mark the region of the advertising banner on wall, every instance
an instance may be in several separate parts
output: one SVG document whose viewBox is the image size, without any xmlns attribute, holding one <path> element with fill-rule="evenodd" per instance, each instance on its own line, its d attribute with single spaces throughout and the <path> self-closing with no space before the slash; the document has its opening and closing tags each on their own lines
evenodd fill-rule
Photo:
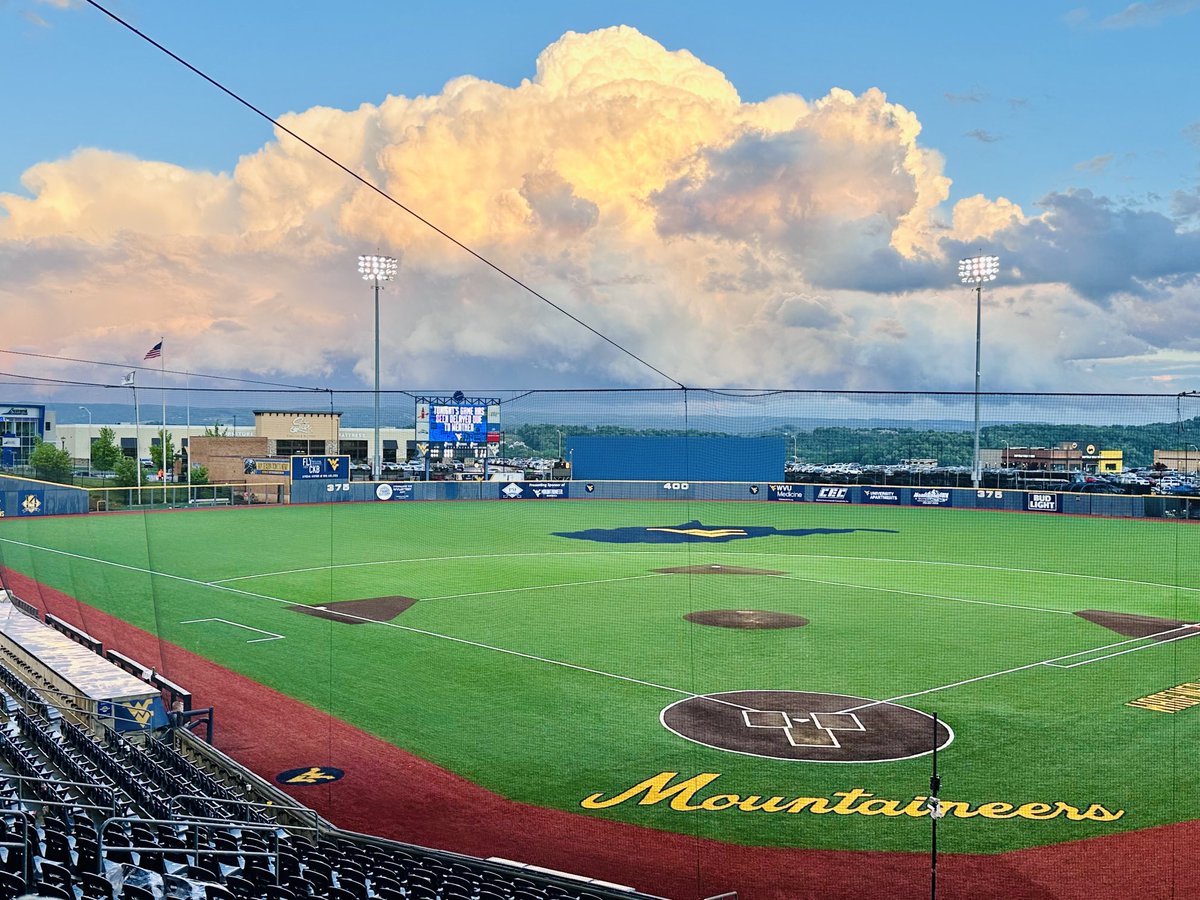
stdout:
<svg viewBox="0 0 1200 900">
<path fill-rule="evenodd" d="M 805 485 L 786 483 L 768 485 L 768 500 L 773 501 L 802 501 L 806 500 L 804 486 Z"/>
<path fill-rule="evenodd" d="M 376 486 L 375 493 L 375 498 L 382 501 L 397 500 L 412 500 L 414 496 L 414 485 L 410 482 L 402 482 L 400 483 L 382 483 Z"/>
<path fill-rule="evenodd" d="M 1043 492 L 1026 492 L 1025 499 L 1025 507 L 1026 511 L 1059 512 L 1059 495 L 1055 493 Z"/>
<path fill-rule="evenodd" d="M 292 463 L 290 457 L 280 457 L 276 458 L 243 458 L 244 474 L 268 475 L 286 478 L 292 474 L 291 469 Z"/>
<path fill-rule="evenodd" d="M 498 493 L 499 499 L 529 499 L 546 500 L 567 499 L 569 495 L 569 482 L 512 482 L 504 483 L 499 488 Z"/>
<path fill-rule="evenodd" d="M 851 488 L 846 486 L 821 486 L 816 488 L 813 497 L 814 502 L 829 503 L 849 503 L 852 501 L 851 492 Z"/>
<path fill-rule="evenodd" d="M 861 490 L 861 502 L 868 504 L 874 504 L 899 505 L 901 501 L 900 488 L 887 488 L 863 487 Z"/>
<path fill-rule="evenodd" d="M 298 455 L 290 458 L 292 479 L 296 481 L 318 480 L 333 481 L 349 481 L 350 473 L 350 456 L 308 456 Z"/>
<path fill-rule="evenodd" d="M 914 490 L 912 494 L 912 504 L 917 506 L 936 507 L 948 507 L 952 505 L 952 492 L 947 489 L 931 488 Z"/>
</svg>

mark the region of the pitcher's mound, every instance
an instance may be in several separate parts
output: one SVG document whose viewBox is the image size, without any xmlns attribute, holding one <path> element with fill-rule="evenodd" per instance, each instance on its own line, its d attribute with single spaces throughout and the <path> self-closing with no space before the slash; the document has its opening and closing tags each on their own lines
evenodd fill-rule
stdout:
<svg viewBox="0 0 1200 900">
<path fill-rule="evenodd" d="M 784 613 L 761 610 L 707 610 L 690 613 L 684 616 L 685 620 L 698 624 L 735 629 L 776 629 L 802 627 L 810 621 L 800 616 Z"/>
<path fill-rule="evenodd" d="M 308 605 L 295 605 L 287 608 L 301 613 L 348 624 L 361 624 L 368 621 L 387 622 L 399 615 L 418 601 L 414 598 L 399 596 L 383 597 Z"/>
</svg>

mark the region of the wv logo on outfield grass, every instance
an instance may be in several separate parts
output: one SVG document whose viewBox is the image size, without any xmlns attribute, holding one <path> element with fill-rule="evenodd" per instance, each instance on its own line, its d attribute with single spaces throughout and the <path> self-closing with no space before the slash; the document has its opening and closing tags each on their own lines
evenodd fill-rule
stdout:
<svg viewBox="0 0 1200 900">
<path fill-rule="evenodd" d="M 589 529 L 575 532 L 553 533 L 558 536 L 574 539 L 610 543 L 670 544 L 714 542 L 723 543 L 730 541 L 773 536 L 804 537 L 815 535 L 846 534 L 857 532 L 899 533 L 892 529 L 822 528 L 778 529 L 772 526 L 706 526 L 696 519 L 679 525 L 667 526 L 637 526 L 606 529 Z"/>
</svg>

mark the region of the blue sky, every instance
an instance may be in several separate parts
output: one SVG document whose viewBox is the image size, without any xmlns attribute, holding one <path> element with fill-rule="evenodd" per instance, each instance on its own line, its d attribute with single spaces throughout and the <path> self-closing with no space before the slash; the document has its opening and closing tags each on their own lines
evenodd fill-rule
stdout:
<svg viewBox="0 0 1200 900">
<path fill-rule="evenodd" d="M 1200 109 L 1194 101 L 1200 1 L 993 4 L 459 3 L 453 13 L 433 3 L 157 3 L 123 0 L 111 10 L 271 114 L 298 113 L 306 132 L 352 166 L 378 164 L 390 191 L 432 204 L 418 210 L 672 376 L 695 384 L 703 373 L 735 386 L 959 389 L 951 380 L 973 345 L 956 343 L 969 309 L 944 322 L 938 309 L 962 299 L 953 281 L 954 258 L 973 246 L 1002 256 L 1008 275 L 997 281 L 992 339 L 1002 361 L 990 371 L 997 389 L 1200 389 L 1200 347 L 1195 308 L 1200 202 Z M 86 297 L 124 335 L 146 320 L 136 301 L 151 285 L 185 281 L 192 306 L 161 326 L 171 348 L 226 341 L 245 323 L 216 297 L 250 268 L 261 283 L 240 309 L 269 307 L 277 249 L 247 236 L 289 228 L 329 263 L 302 280 L 314 290 L 340 290 L 334 259 L 369 242 L 405 257 L 403 290 L 446 293 L 439 309 L 472 316 L 474 295 L 494 290 L 515 317 L 539 305 L 415 234 L 394 209 L 365 213 L 348 185 L 335 210 L 314 202 L 263 218 L 266 205 L 288 204 L 288 192 L 259 190 L 291 175 L 249 172 L 245 161 L 280 149 L 267 124 L 83 2 L 10 0 L 0 5 L 0 102 L 8 138 L 0 144 L 0 253 L 25 273 L 0 291 L 17 322 L 29 322 L 24 349 L 108 359 L 112 334 L 45 328 L 45 300 L 68 271 L 103 264 L 113 293 Z M 683 52 L 715 80 L 698 93 L 728 123 L 697 128 L 687 148 L 652 148 L 656 173 L 626 195 L 599 175 L 557 161 L 574 153 L 574 131 L 554 131 L 580 95 L 581 80 L 552 102 L 520 87 L 553 45 L 590 70 L 631 51 L 638 85 L 651 84 L 637 115 L 691 116 L 692 105 L 659 105 L 657 79 Z M 563 319 L 558 332 L 496 334 L 493 343 L 455 340 L 453 353 L 467 372 L 514 387 L 663 383 L 590 343 Z M 230 371 L 295 376 L 282 345 L 309 347 L 321 364 L 299 368 L 348 385 L 364 382 L 368 348 L 352 331 L 332 337 L 324 325 L 282 336 L 279 353 L 205 353 Z M 733 298 L 753 298 L 728 365 L 712 365 L 712 341 L 680 356 L 638 329 L 648 308 L 711 333 Z M 812 179 L 797 196 L 821 195 L 822 223 L 761 206 L 771 178 Z M 438 176 L 480 190 L 475 210 L 406 183 L 403 172 L 435 173 L 439 156 L 455 168 Z M 337 144 L 361 105 L 380 112 L 390 96 L 408 128 Z M 779 124 L 794 94 L 812 111 L 837 88 L 846 119 L 808 130 Z M 410 136 L 453 114 L 453 153 L 429 145 L 423 158 Z M 342 189 L 316 163 L 285 153 L 287 165 L 314 166 L 290 198 Z M 643 232 L 628 210 L 648 204 L 658 247 L 632 259 L 624 244 Z M 487 176 L 499 147 L 518 147 L 543 149 L 526 168 Z M 185 193 L 144 195 L 147 166 L 169 163 L 171 184 L 194 180 Z M 600 147 L 633 147 L 664 120 L 591 136 Z M 213 213 L 200 223 L 120 206 L 189 203 Z M 679 275 L 716 252 L 745 263 L 691 282 Z M 397 383 L 452 374 L 416 358 L 388 372 Z M 494 102 L 498 120 L 486 120 L 487 147 L 471 147 L 466 122 Z M 759 368 L 768 332 L 802 359 Z M 279 274 L 275 301 L 305 307 L 304 286 Z M 519 238 L 508 238 L 510 200 L 536 225 Z M 481 88 L 466 107 L 444 89 L 465 76 Z M 955 344 L 941 366 L 917 346 L 930 338 Z M 1058 335 L 1059 350 L 1030 353 L 1030 336 Z M 560 43 L 570 31 L 607 36 L 586 46 Z M 199 267 L 224 275 L 208 286 L 186 275 Z M 615 62 L 596 77 L 616 85 L 626 74 Z M 889 169 L 911 174 L 911 186 L 886 184 Z M 706 373 L 687 370 L 695 353 L 710 354 Z M 845 342 L 837 360 L 819 352 L 833 339 Z M 736 93 L 737 110 L 718 89 L 721 76 Z M 899 111 L 912 121 L 880 136 Z M 514 109 L 536 109 L 524 131 Z M 623 295 L 612 284 L 655 285 Z M 545 258 L 556 245 L 569 266 Z M 59 216 L 65 202 L 89 212 Z M 514 133 L 492 141 L 504 121 Z M 767 126 L 755 111 L 773 105 Z M 349 114 L 323 118 L 317 106 Z"/>
</svg>

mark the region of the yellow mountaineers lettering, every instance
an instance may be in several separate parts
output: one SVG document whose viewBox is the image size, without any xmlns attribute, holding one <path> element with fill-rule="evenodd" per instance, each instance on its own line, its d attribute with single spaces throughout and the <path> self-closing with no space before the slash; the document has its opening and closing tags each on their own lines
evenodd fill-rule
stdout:
<svg viewBox="0 0 1200 900">
<path fill-rule="evenodd" d="M 917 795 L 908 800 L 881 799 L 861 788 L 834 792 L 828 797 L 794 797 L 728 794 L 697 795 L 720 777 L 720 773 L 702 773 L 677 782 L 680 773 L 667 771 L 659 773 L 607 799 L 603 793 L 594 793 L 582 800 L 580 806 L 585 809 L 606 809 L 634 800 L 641 807 L 665 802 L 670 809 L 683 812 L 736 810 L 744 812 L 799 813 L 921 818 L 929 815 L 925 796 Z M 1124 816 L 1124 810 L 1112 811 L 1097 803 L 1083 808 L 1060 801 L 1015 803 L 989 802 L 974 805 L 966 801 L 942 800 L 941 805 L 946 815 L 958 818 L 1013 819 L 1042 820 L 1062 818 L 1072 821 L 1113 822 Z"/>
<path fill-rule="evenodd" d="M 335 472 L 337 472 L 341 460 L 336 457 L 328 457 L 327 460 L 331 469 Z"/>
<path fill-rule="evenodd" d="M 1200 683 L 1186 683 L 1131 701 L 1125 705 L 1171 714 L 1200 704 Z"/>
<path fill-rule="evenodd" d="M 746 530 L 735 528 L 714 528 L 710 529 L 698 528 L 648 527 L 646 531 L 662 532 L 700 537 L 716 538 L 732 536 L 746 536 Z"/>
</svg>

